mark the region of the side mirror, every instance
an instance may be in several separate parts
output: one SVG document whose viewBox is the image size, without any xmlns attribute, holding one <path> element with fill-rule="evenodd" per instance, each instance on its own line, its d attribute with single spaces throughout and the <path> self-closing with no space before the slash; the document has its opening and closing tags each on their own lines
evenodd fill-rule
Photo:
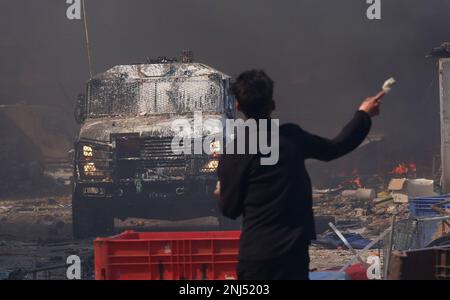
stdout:
<svg viewBox="0 0 450 300">
<path fill-rule="evenodd" d="M 85 95 L 81 94 L 79 94 L 77 98 L 76 104 L 75 106 L 74 115 L 75 121 L 79 124 L 83 123 L 85 119 Z"/>
</svg>

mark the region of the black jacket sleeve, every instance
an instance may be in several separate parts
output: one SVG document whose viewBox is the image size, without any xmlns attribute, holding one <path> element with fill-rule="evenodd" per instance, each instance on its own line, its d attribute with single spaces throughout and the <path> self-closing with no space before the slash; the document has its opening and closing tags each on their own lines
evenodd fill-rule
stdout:
<svg viewBox="0 0 450 300">
<path fill-rule="evenodd" d="M 314 135 L 302 130 L 301 135 L 302 148 L 304 153 L 305 159 L 310 158 L 317 159 L 323 161 L 330 161 L 338 158 L 354 150 L 362 143 L 369 133 L 371 126 L 371 117 L 365 112 L 361 111 L 357 111 L 352 119 L 334 139 L 328 139 L 315 135 Z"/>
<path fill-rule="evenodd" d="M 218 175 L 220 183 L 220 194 L 219 207 L 222 214 L 227 217 L 233 219 L 237 219 L 243 212 L 243 203 L 245 196 L 245 189 L 247 177 L 247 164 L 245 159 L 242 159 L 242 155 L 222 155 L 219 162 Z"/>
</svg>

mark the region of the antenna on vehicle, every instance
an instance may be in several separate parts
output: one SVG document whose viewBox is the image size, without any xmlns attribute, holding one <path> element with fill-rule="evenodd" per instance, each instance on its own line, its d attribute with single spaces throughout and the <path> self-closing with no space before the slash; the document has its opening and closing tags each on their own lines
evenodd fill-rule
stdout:
<svg viewBox="0 0 450 300">
<path fill-rule="evenodd" d="M 90 46 L 89 34 L 88 27 L 86 11 L 85 0 L 82 0 L 83 15 L 85 36 L 86 46 L 88 62 L 89 70 L 89 75 L 91 80 L 93 76 L 91 75 L 93 74 L 92 67 L 92 60 Z"/>
<path fill-rule="evenodd" d="M 189 50 L 182 50 L 180 53 L 179 57 L 179 61 L 182 63 L 192 63 L 194 60 L 194 56 L 193 51 Z"/>
</svg>

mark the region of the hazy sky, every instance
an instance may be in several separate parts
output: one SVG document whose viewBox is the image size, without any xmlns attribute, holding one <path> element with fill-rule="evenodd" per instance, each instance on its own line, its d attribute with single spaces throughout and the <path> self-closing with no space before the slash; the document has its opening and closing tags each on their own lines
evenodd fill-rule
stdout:
<svg viewBox="0 0 450 300">
<path fill-rule="evenodd" d="M 425 54 L 433 47 L 450 38 L 450 0 L 382 0 L 382 21 L 369 21 L 366 17 L 366 0 L 233 0 L 229 1 L 221 0 L 86 0 L 95 72 L 101 72 L 115 65 L 144 61 L 146 57 L 176 56 L 181 49 L 193 50 L 197 61 L 203 62 L 233 76 L 248 68 L 264 68 L 276 81 L 277 116 L 284 121 L 295 121 L 307 129 L 331 137 L 349 118 L 363 98 L 377 92 L 383 81 L 392 75 L 397 78 L 398 84 L 382 105 L 382 115 L 375 123 L 374 132 L 383 132 L 392 138 L 392 148 L 419 150 L 439 142 L 439 105 L 437 85 L 437 71 L 435 61 L 425 59 Z M 89 76 L 81 22 L 66 19 L 66 0 L 0 0 L 0 103 L 23 102 L 60 106 L 71 116 L 73 103 Z"/>
</svg>

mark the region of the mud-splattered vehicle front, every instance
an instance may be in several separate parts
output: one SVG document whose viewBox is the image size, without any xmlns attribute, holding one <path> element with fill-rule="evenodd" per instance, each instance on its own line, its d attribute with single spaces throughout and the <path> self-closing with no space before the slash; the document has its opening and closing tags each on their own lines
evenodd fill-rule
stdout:
<svg viewBox="0 0 450 300">
<path fill-rule="evenodd" d="M 202 112 L 203 118 L 222 122 L 227 118 L 234 118 L 234 100 L 230 92 L 230 77 L 204 64 L 188 62 L 182 63 L 164 60 L 156 63 L 117 66 L 96 76 L 88 82 L 86 96 L 80 99 L 76 116 L 81 124 L 81 129 L 75 144 L 73 200 L 73 222 L 74 236 L 78 238 L 90 236 L 112 234 L 114 227 L 114 218 L 124 219 L 130 217 L 177 220 L 208 216 L 219 216 L 217 201 L 212 194 L 217 181 L 216 172 L 218 160 L 214 153 L 218 152 L 221 143 L 211 142 L 212 153 L 191 154 L 172 152 L 172 143 L 175 133 L 173 126 L 175 120 L 183 119 L 194 123 L 194 112 Z M 226 129 L 219 126 L 204 126 L 200 133 L 192 135 L 192 148 L 195 140 L 216 134 L 221 137 Z"/>
</svg>

